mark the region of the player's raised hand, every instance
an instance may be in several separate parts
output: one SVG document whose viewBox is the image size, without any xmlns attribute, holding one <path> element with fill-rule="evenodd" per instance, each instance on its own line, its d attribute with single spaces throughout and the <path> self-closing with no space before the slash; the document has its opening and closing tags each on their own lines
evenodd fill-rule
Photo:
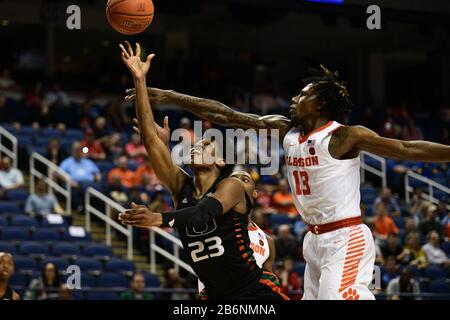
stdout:
<svg viewBox="0 0 450 320">
<path fill-rule="evenodd" d="M 129 209 L 124 212 L 119 214 L 119 220 L 122 224 L 134 226 L 139 227 L 149 227 L 160 226 L 162 223 L 162 215 L 159 213 L 155 213 L 145 206 L 141 205 L 138 205 L 133 202 L 132 205 L 132 209 Z"/>
<path fill-rule="evenodd" d="M 125 47 L 123 44 L 119 44 L 121 51 L 121 56 L 123 61 L 132 74 L 134 79 L 140 79 L 145 78 L 150 68 L 152 60 L 155 54 L 148 55 L 145 61 L 141 61 L 140 54 L 141 56 L 141 49 L 139 43 L 136 43 L 136 53 L 134 53 L 132 48 L 129 42 L 125 40 Z"/>
<path fill-rule="evenodd" d="M 155 128 L 158 136 L 165 144 L 168 144 L 170 139 L 170 130 L 168 122 L 168 116 L 165 116 L 163 123 L 163 127 L 162 127 L 155 122 L 154 123 Z M 134 118 L 133 121 L 135 125 L 133 127 L 134 132 L 138 134 L 140 134 L 138 119 Z"/>
</svg>

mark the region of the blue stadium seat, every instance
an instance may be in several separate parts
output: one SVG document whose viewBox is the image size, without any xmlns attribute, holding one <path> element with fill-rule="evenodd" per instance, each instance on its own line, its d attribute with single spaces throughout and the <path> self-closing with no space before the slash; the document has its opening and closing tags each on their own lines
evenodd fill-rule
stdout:
<svg viewBox="0 0 450 320">
<path fill-rule="evenodd" d="M 1 239 L 5 241 L 9 240 L 10 241 L 24 241 L 31 240 L 30 232 L 29 232 L 28 228 L 14 227 L 8 227 L 3 229 Z"/>
<path fill-rule="evenodd" d="M 305 276 L 304 275 L 305 269 L 305 263 L 301 262 L 299 262 L 295 264 L 293 271 L 294 271 L 301 277 Z"/>
<path fill-rule="evenodd" d="M 30 271 L 34 271 L 38 269 L 38 266 L 35 259 L 26 256 L 22 256 L 16 255 L 15 257 L 14 255 L 14 260 L 15 270 L 22 272 Z"/>
<path fill-rule="evenodd" d="M 94 287 L 96 286 L 96 282 L 94 277 L 91 275 L 87 273 L 81 273 L 81 288 L 90 287 Z"/>
<path fill-rule="evenodd" d="M 75 264 L 79 266 L 82 272 L 96 271 L 100 271 L 104 268 L 102 268 L 102 265 L 97 259 L 93 258 L 81 257 L 75 261 Z"/>
<path fill-rule="evenodd" d="M 36 241 L 59 241 L 61 237 L 60 236 L 58 230 L 53 229 L 49 228 L 39 228 L 34 231 L 33 235 L 33 239 Z"/>
<path fill-rule="evenodd" d="M 19 272 L 15 272 L 11 277 L 9 281 L 9 285 L 13 287 L 23 287 L 27 286 L 27 282 L 25 276 Z"/>
<path fill-rule="evenodd" d="M 439 297 L 433 297 L 433 300 L 448 300 L 450 297 L 450 284 L 448 283 L 446 278 L 439 278 L 432 280 L 429 284 L 429 291 L 433 293 L 440 294 L 444 294 L 447 296 Z"/>
<path fill-rule="evenodd" d="M 84 250 L 84 255 L 89 256 L 112 256 L 113 254 L 111 247 L 101 244 L 90 244 L 86 246 Z"/>
<path fill-rule="evenodd" d="M 450 241 L 445 241 L 444 243 L 443 241 L 442 248 L 447 255 L 448 257 L 450 254 Z"/>
<path fill-rule="evenodd" d="M 128 282 L 126 277 L 120 274 L 107 272 L 99 276 L 98 281 L 98 286 L 101 287 L 119 287 L 128 288 Z"/>
<path fill-rule="evenodd" d="M 153 288 L 159 288 L 161 283 L 159 277 L 153 274 L 149 273 L 144 273 L 145 283 L 146 283 L 146 287 Z"/>
<path fill-rule="evenodd" d="M 82 130 L 76 129 L 67 129 L 64 135 L 64 137 L 69 138 L 75 140 L 83 140 L 84 138 L 84 134 Z"/>
<path fill-rule="evenodd" d="M 21 245 L 20 252 L 23 255 L 48 255 L 49 253 L 49 247 L 39 242 L 25 242 Z"/>
<path fill-rule="evenodd" d="M 29 155 L 30 155 L 34 152 L 35 152 L 41 155 L 45 156 L 45 155 L 47 151 L 47 147 L 46 146 L 42 146 L 33 145 L 29 146 L 27 150 Z"/>
<path fill-rule="evenodd" d="M 16 254 L 17 251 L 15 245 L 10 242 L 6 241 L 0 241 L 0 252 L 7 252 L 12 254 Z"/>
<path fill-rule="evenodd" d="M 270 221 L 272 225 L 275 225 L 288 224 L 292 223 L 292 219 L 287 216 L 288 215 L 278 214 L 272 214 L 270 217 Z"/>
<path fill-rule="evenodd" d="M 404 229 L 405 223 L 405 219 L 402 217 L 393 217 L 394 222 L 396 226 L 400 229 Z"/>
<path fill-rule="evenodd" d="M 18 142 L 19 146 L 28 146 L 34 143 L 33 139 L 35 138 L 33 136 L 23 135 L 18 135 L 17 138 L 18 138 Z"/>
<path fill-rule="evenodd" d="M 41 131 L 41 136 L 44 137 L 57 137 L 61 136 L 61 131 L 57 129 L 53 128 L 46 128 Z"/>
<path fill-rule="evenodd" d="M 424 277 L 430 278 L 432 280 L 440 278 L 444 278 L 446 277 L 446 273 L 445 272 L 441 267 L 435 265 L 431 265 L 424 269 Z"/>
<path fill-rule="evenodd" d="M 132 272 L 135 270 L 135 266 L 133 262 L 128 260 L 122 259 L 112 258 L 106 263 L 105 270 L 108 272 Z"/>
<path fill-rule="evenodd" d="M 417 268 L 417 266 L 409 266 L 410 269 L 413 277 L 415 278 L 419 278 L 423 277 L 423 273 L 422 269 Z"/>
<path fill-rule="evenodd" d="M 23 136 L 36 136 L 38 134 L 38 130 L 36 128 L 24 126 L 24 127 L 21 128 L 19 133 L 18 134 L 18 135 Z"/>
<path fill-rule="evenodd" d="M 112 162 L 104 161 L 98 161 L 100 162 L 96 162 L 96 164 L 98 167 L 100 172 L 104 173 L 108 173 L 110 170 L 114 168 L 114 164 Z"/>
<path fill-rule="evenodd" d="M 12 190 L 8 191 L 8 197 L 12 200 L 18 202 L 25 202 L 29 195 L 28 191 L 20 189 L 16 189 L 18 190 Z"/>
<path fill-rule="evenodd" d="M 88 292 L 86 298 L 88 300 L 118 300 L 117 294 L 114 292 L 110 292 L 107 291 L 103 292 Z"/>
<path fill-rule="evenodd" d="M 46 148 L 47 149 L 49 142 L 52 137 L 40 136 L 41 137 L 37 137 L 35 142 L 35 146 L 40 147 Z"/>
<path fill-rule="evenodd" d="M 0 213 L 5 213 L 18 214 L 22 213 L 22 211 L 20 207 L 16 202 L 6 201 L 0 201 Z"/>
<path fill-rule="evenodd" d="M 6 217 L 0 216 L 0 226 L 5 226 L 9 225 L 8 221 L 7 221 Z"/>
<path fill-rule="evenodd" d="M 15 215 L 17 216 L 13 216 L 11 220 L 11 226 L 18 227 L 36 227 L 38 226 L 38 222 L 34 218 L 24 215 Z"/>
<path fill-rule="evenodd" d="M 79 247 L 71 243 L 56 243 L 52 250 L 53 255 L 57 256 L 68 255 L 80 255 L 80 252 Z"/>
<path fill-rule="evenodd" d="M 41 268 L 43 268 L 46 264 L 51 262 L 52 263 L 57 267 L 60 272 L 63 271 L 65 271 L 69 265 L 69 263 L 67 259 L 59 257 L 50 257 L 43 259 L 40 264 Z"/>
</svg>

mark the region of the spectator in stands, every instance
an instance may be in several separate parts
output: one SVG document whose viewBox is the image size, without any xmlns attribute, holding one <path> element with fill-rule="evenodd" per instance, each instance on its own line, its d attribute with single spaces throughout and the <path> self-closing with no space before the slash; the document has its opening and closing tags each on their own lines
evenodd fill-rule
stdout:
<svg viewBox="0 0 450 320">
<path fill-rule="evenodd" d="M 427 236 L 427 243 L 423 246 L 423 250 L 429 263 L 439 265 L 445 268 L 450 267 L 450 259 L 448 259 L 446 253 L 440 248 L 440 244 L 439 233 L 435 231 L 431 231 Z"/>
<path fill-rule="evenodd" d="M 101 144 L 95 140 L 94 132 L 93 129 L 88 128 L 86 132 L 85 137 L 85 138 L 81 143 L 83 150 L 87 157 L 93 160 L 102 160 L 106 159 L 106 154 Z"/>
<path fill-rule="evenodd" d="M 169 293 L 164 294 L 164 300 L 189 300 L 191 296 L 187 293 L 183 292 L 183 290 L 188 288 L 187 284 L 185 280 L 181 278 L 178 272 L 175 268 L 166 269 L 165 278 L 165 283 L 163 287 L 165 289 L 175 289 L 175 292 Z"/>
<path fill-rule="evenodd" d="M 428 263 L 425 253 L 420 244 L 420 235 L 417 233 L 411 233 L 406 240 L 404 248 L 406 252 L 406 254 L 403 259 L 402 262 L 410 265 L 415 266 L 420 269 L 422 269 L 426 267 Z"/>
<path fill-rule="evenodd" d="M 420 300 L 420 286 L 417 280 L 412 277 L 412 273 L 409 267 L 405 267 L 401 272 L 400 276 L 390 281 L 387 287 L 387 293 L 390 300 L 409 300 L 413 299 L 416 300 Z M 402 296 L 402 294 L 410 294 L 408 295 Z"/>
<path fill-rule="evenodd" d="M 62 170 L 69 174 L 71 180 L 73 195 L 73 205 L 78 206 L 77 210 L 82 210 L 82 202 L 85 190 L 90 186 L 101 180 L 101 176 L 98 166 L 91 160 L 83 157 L 82 148 L 80 142 L 77 141 L 72 144 L 72 156 L 71 156 L 63 161 L 60 166 Z"/>
<path fill-rule="evenodd" d="M 375 229 L 375 233 L 377 238 L 381 240 L 386 240 L 390 234 L 398 234 L 399 230 L 395 224 L 392 218 L 388 215 L 383 202 L 379 202 L 376 208 Z"/>
<path fill-rule="evenodd" d="M 124 155 L 124 147 L 122 146 L 121 137 L 120 133 L 116 132 L 111 135 L 109 139 L 105 140 L 105 147 L 107 152 L 108 160 L 115 162 L 123 153 Z"/>
<path fill-rule="evenodd" d="M 44 266 L 42 271 L 42 275 L 36 278 L 31 281 L 28 289 L 25 295 L 25 300 L 39 300 L 54 299 L 57 295 L 58 290 L 60 286 L 58 270 L 55 264 L 49 262 Z"/>
<path fill-rule="evenodd" d="M 424 138 L 423 133 L 421 128 L 415 124 L 414 120 L 412 117 L 408 119 L 405 127 L 403 127 L 402 134 L 403 141 L 404 140 L 423 140 Z"/>
<path fill-rule="evenodd" d="M 109 182 L 108 189 L 108 193 L 111 198 L 115 201 L 122 205 L 124 205 L 129 202 L 128 194 L 126 189 L 125 188 L 122 184 L 122 182 L 119 176 L 112 176 L 111 180 Z"/>
<path fill-rule="evenodd" d="M 73 290 L 69 288 L 67 284 L 65 283 L 64 283 L 59 286 L 58 299 L 59 300 L 73 300 Z"/>
<path fill-rule="evenodd" d="M 278 277 L 280 281 L 280 286 L 283 293 L 293 300 L 301 300 L 302 294 L 298 293 L 301 289 L 302 283 L 300 276 L 297 272 L 294 271 L 294 265 L 295 261 L 292 257 L 288 256 L 284 260 L 279 269 L 277 273 Z"/>
<path fill-rule="evenodd" d="M 164 199 L 164 195 L 162 191 L 158 191 L 156 192 L 155 192 L 152 198 L 151 203 L 149 207 L 153 212 L 162 212 L 170 210 L 170 206 L 169 205 Z"/>
<path fill-rule="evenodd" d="M 398 277 L 399 275 L 399 267 L 397 263 L 396 259 L 394 256 L 390 256 L 386 259 L 385 268 L 385 272 L 382 276 L 382 288 L 385 289 L 390 282 L 392 280 Z"/>
<path fill-rule="evenodd" d="M 143 274 L 139 272 L 134 272 L 131 279 L 130 284 L 130 290 L 129 290 L 125 292 L 121 293 L 120 298 L 122 300 L 153 300 L 154 298 L 153 294 L 144 291 L 146 285 L 145 283 L 145 279 Z"/>
<path fill-rule="evenodd" d="M 388 188 L 383 188 L 381 192 L 381 195 L 375 199 L 373 206 L 373 212 L 377 212 L 376 211 L 377 206 L 381 203 L 383 203 L 388 215 L 393 216 L 399 216 L 400 214 L 400 207 L 397 202 L 395 198 L 393 197 L 390 189 Z"/>
<path fill-rule="evenodd" d="M 109 172 L 108 177 L 108 183 L 112 184 L 112 181 L 114 177 L 118 177 L 119 178 L 121 183 L 124 187 L 128 189 L 132 187 L 135 181 L 135 172 L 129 169 L 128 166 L 128 157 L 124 155 L 118 159 L 117 163 L 117 167 L 114 168 Z"/>
<path fill-rule="evenodd" d="M 448 198 L 445 196 L 440 198 L 439 200 L 437 208 L 437 216 L 439 220 L 441 220 L 448 216 L 449 210 L 447 209 L 448 203 Z"/>
<path fill-rule="evenodd" d="M 10 278 L 11 278 L 15 271 L 13 256 L 9 253 L 5 252 L 0 252 L 0 301 L 5 300 L 20 300 L 20 297 L 18 293 L 12 289 L 9 285 Z"/>
<path fill-rule="evenodd" d="M 10 72 L 11 71 L 7 68 L 4 68 L 0 76 L 0 90 L 4 90 L 11 89 L 15 86 L 16 83 L 14 79 L 12 79 Z"/>
<path fill-rule="evenodd" d="M 137 186 L 132 186 L 129 190 L 129 197 L 128 204 L 124 207 L 131 207 L 131 203 L 133 202 L 137 204 L 147 205 L 146 206 L 150 205 L 150 198 L 148 194 L 144 192 L 141 192 L 141 189 Z"/>
<path fill-rule="evenodd" d="M 143 163 L 144 163 L 146 156 L 147 158 L 147 153 L 139 135 L 135 133 L 134 132 L 131 136 L 131 141 L 125 145 L 125 151 L 128 157 L 139 165 Z"/>
<path fill-rule="evenodd" d="M 277 257 L 276 255 L 276 260 L 282 260 L 289 256 L 292 257 L 299 257 L 299 243 L 296 239 L 291 233 L 290 225 L 284 224 L 279 226 L 278 236 L 277 236 L 275 241 Z"/>
<path fill-rule="evenodd" d="M 107 123 L 105 118 L 100 116 L 101 117 L 99 117 L 95 119 L 93 129 L 92 127 L 94 137 L 97 143 L 104 144 L 106 140 L 107 140 L 109 135 L 109 131 L 107 127 Z"/>
<path fill-rule="evenodd" d="M 4 156 L 1 163 L 0 170 L 0 188 L 7 190 L 13 190 L 21 188 L 24 186 L 24 179 L 22 174 L 20 170 L 12 167 L 12 160 L 9 156 Z"/>
<path fill-rule="evenodd" d="M 441 226 L 437 218 L 437 206 L 433 204 L 429 204 L 426 209 L 426 215 L 423 221 L 420 223 L 419 228 L 420 234 L 424 237 L 430 233 L 432 231 L 436 231 L 440 236 L 441 234 Z"/>
<path fill-rule="evenodd" d="M 296 217 L 298 214 L 293 201 L 293 197 L 291 192 L 290 192 L 287 180 L 284 178 L 279 181 L 279 191 L 275 192 L 273 196 L 273 204 L 275 208 L 279 213 L 288 215 L 291 217 Z"/>
<path fill-rule="evenodd" d="M 444 236 L 446 237 L 449 242 L 450 240 L 450 210 L 445 218 L 443 219 L 441 224 L 442 226 Z"/>
<path fill-rule="evenodd" d="M 60 214 L 64 213 L 54 195 L 49 193 L 47 190 L 47 186 L 44 180 L 40 179 L 36 183 L 35 190 L 35 194 L 30 194 L 26 201 L 25 208 L 25 212 L 31 216 L 37 216 L 41 218 L 46 215 L 55 213 Z"/>
<path fill-rule="evenodd" d="M 138 167 L 136 171 L 134 184 L 139 186 L 144 189 L 148 191 L 160 190 L 162 186 L 155 173 L 151 165 L 151 163 L 148 157 L 145 157 L 145 161 Z"/>
<path fill-rule="evenodd" d="M 59 165 L 62 161 L 68 157 L 68 156 L 67 152 L 60 146 L 59 138 L 55 137 L 49 140 L 47 151 L 45 155 L 48 159 L 57 165 Z"/>
<path fill-rule="evenodd" d="M 398 235 L 394 234 L 390 234 L 387 239 L 386 244 L 381 248 L 383 257 L 386 261 L 390 257 L 394 257 L 397 261 L 401 261 L 404 257 L 405 253 L 402 246 L 400 245 Z"/>
<path fill-rule="evenodd" d="M 402 242 L 404 243 L 406 238 L 407 238 L 410 233 L 414 233 L 417 232 L 417 228 L 414 220 L 412 217 L 409 217 L 405 218 L 405 224 L 403 232 Z"/>
<path fill-rule="evenodd" d="M 181 132 L 181 136 L 183 139 L 179 141 L 189 141 L 192 145 L 195 141 L 195 136 L 194 132 L 192 128 L 191 121 L 189 118 L 185 117 L 182 117 L 179 123 L 179 128 L 184 130 L 182 131 Z"/>
<path fill-rule="evenodd" d="M 421 212 L 423 205 L 427 202 L 423 199 L 422 194 L 422 189 L 420 188 L 415 188 L 410 202 L 408 206 L 408 210 L 411 216 L 413 217 L 416 224 L 417 226 L 420 222 L 421 218 Z"/>
<path fill-rule="evenodd" d="M 256 199 L 256 203 L 260 206 L 264 213 L 273 213 L 275 209 L 274 209 L 272 201 L 272 194 L 268 185 L 263 184 L 263 185 L 258 186 L 258 198 Z"/>
</svg>

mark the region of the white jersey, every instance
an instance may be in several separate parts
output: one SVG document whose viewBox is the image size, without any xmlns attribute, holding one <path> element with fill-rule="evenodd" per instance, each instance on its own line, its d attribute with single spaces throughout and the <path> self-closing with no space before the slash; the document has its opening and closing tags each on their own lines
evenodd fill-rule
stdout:
<svg viewBox="0 0 450 320">
<path fill-rule="evenodd" d="M 253 255 L 256 261 L 256 263 L 261 269 L 264 262 L 270 257 L 270 252 L 268 240 L 266 234 L 254 223 L 251 224 L 253 225 L 248 227 L 248 232 L 250 240 L 250 246 L 254 253 Z M 200 293 L 205 287 L 203 283 L 198 279 L 198 289 Z"/>
<path fill-rule="evenodd" d="M 340 160 L 334 158 L 329 154 L 328 146 L 333 132 L 343 125 L 331 120 L 330 122 L 303 137 L 297 128 L 292 128 L 286 135 L 283 142 L 284 147 L 288 179 L 296 208 L 306 223 L 316 225 L 321 225 L 361 215 L 360 206 L 360 161 L 358 157 L 352 159 Z"/>
</svg>

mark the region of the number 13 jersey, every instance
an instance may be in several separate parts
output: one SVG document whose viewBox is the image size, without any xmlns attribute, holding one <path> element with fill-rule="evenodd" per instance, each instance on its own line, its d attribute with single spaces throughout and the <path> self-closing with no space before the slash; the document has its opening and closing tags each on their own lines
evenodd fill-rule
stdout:
<svg viewBox="0 0 450 320">
<path fill-rule="evenodd" d="M 325 125 L 313 131 L 306 136 L 302 136 L 300 131 L 294 127 L 286 134 L 283 142 L 288 179 L 296 208 L 306 223 L 314 225 L 321 225 L 361 215 L 360 206 L 360 162 L 359 157 L 351 159 L 339 160 L 332 157 L 329 152 L 328 148 L 330 140 L 334 131 L 343 126 L 336 121 L 330 121 Z"/>
<path fill-rule="evenodd" d="M 248 229 L 248 218 L 251 208 L 248 197 L 246 197 L 248 205 L 247 214 L 241 214 L 232 210 L 225 213 L 218 219 L 212 219 L 204 226 L 198 229 L 179 227 L 178 231 L 185 251 L 187 260 L 199 279 L 206 287 L 210 299 L 237 297 L 244 294 L 258 282 L 261 276 L 262 272 L 256 263 L 250 244 Z M 199 200 L 193 199 L 194 187 L 192 178 L 188 178 L 182 188 L 179 197 L 177 209 L 195 206 Z M 214 192 L 221 179 L 219 177 L 204 196 Z"/>
</svg>

